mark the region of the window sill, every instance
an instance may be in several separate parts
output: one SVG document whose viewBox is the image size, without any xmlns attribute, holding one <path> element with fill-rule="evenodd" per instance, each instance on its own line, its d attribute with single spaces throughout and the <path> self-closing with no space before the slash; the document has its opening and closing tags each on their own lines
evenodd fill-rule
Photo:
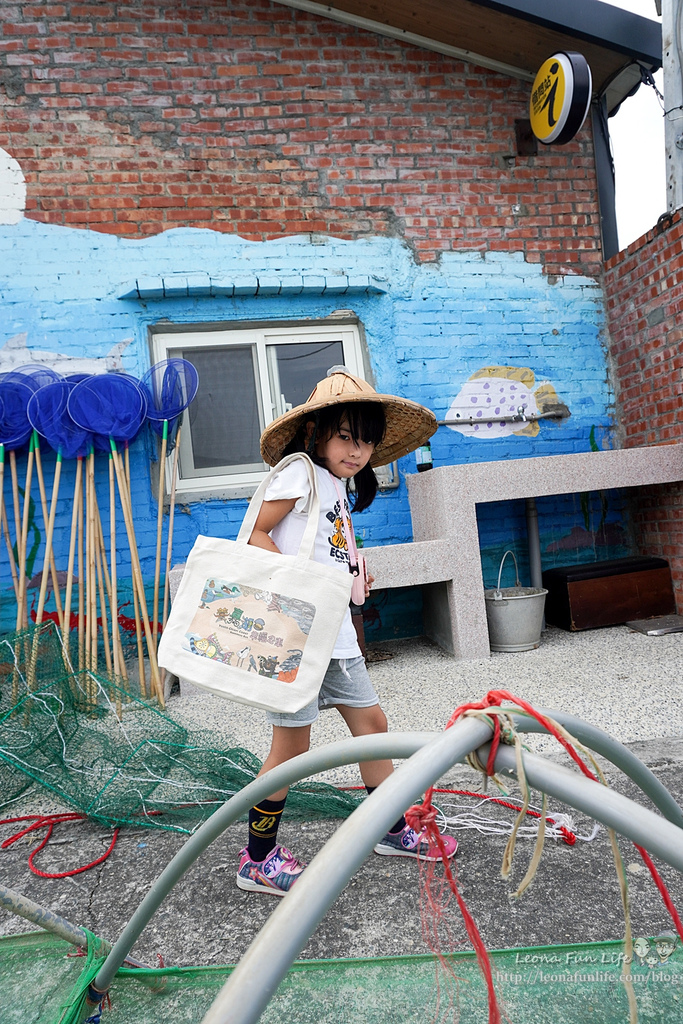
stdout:
<svg viewBox="0 0 683 1024">
<path fill-rule="evenodd" d="M 184 487 L 178 486 L 175 497 L 176 505 L 193 505 L 198 503 L 216 500 L 223 501 L 243 499 L 249 501 L 258 488 L 260 481 L 251 483 L 217 486 L 203 490 L 192 487 Z M 168 497 L 164 500 L 167 508 L 169 504 Z"/>
<path fill-rule="evenodd" d="M 162 277 L 140 277 L 117 297 L 120 299 L 134 299 L 157 300 L 168 298 L 197 297 L 292 297 L 302 295 L 331 296 L 370 294 L 382 294 L 388 292 L 388 282 L 364 275 L 298 276 L 280 278 L 275 276 L 213 277 L 205 273 L 173 274 Z"/>
</svg>

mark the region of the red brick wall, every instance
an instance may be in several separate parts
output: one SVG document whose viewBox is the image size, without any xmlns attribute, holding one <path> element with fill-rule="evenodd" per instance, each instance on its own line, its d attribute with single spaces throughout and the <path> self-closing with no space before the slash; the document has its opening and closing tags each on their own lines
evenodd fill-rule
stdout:
<svg viewBox="0 0 683 1024">
<path fill-rule="evenodd" d="M 5 0 L 0 4 L 0 145 L 20 162 L 28 181 L 28 216 L 37 220 L 133 236 L 147 235 L 180 225 L 214 228 L 257 240 L 301 232 L 323 232 L 349 238 L 375 233 L 403 236 L 421 259 L 434 259 L 443 251 L 463 249 L 523 251 L 529 261 L 543 262 L 547 271 L 596 273 L 600 262 L 599 222 L 590 128 L 567 146 L 543 148 L 537 157 L 516 158 L 514 120 L 527 116 L 529 86 L 452 59 L 261 0 L 133 0 L 122 2 L 32 4 Z"/>
<path fill-rule="evenodd" d="M 606 263 L 604 281 L 610 332 L 610 353 L 616 397 L 619 428 L 624 448 L 683 441 L 683 221 L 679 210 L 671 217 L 663 218 L 656 227 Z M 633 493 L 633 509 L 640 550 L 668 558 L 672 567 L 679 609 L 683 613 L 683 485 L 667 485 Z"/>
</svg>

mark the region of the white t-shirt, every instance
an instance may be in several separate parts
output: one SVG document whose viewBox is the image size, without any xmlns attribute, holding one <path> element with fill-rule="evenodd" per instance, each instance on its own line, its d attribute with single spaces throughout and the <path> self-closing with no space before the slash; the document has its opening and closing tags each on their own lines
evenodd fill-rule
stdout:
<svg viewBox="0 0 683 1024">
<path fill-rule="evenodd" d="M 308 518 L 307 513 L 310 495 L 310 487 L 307 470 L 303 460 L 297 460 L 287 466 L 273 478 L 266 491 L 264 500 L 269 501 L 297 498 L 294 509 L 275 526 L 270 535 L 280 551 L 285 554 L 294 554 L 298 552 Z M 349 573 L 349 560 L 346 540 L 344 534 L 339 497 L 332 476 L 327 469 L 315 465 L 320 501 L 320 518 L 314 546 L 314 560 L 322 564 L 335 567 L 344 572 Z M 361 655 L 356 633 L 352 622 L 350 609 L 347 609 L 332 655 L 336 659 L 348 659 Z M 344 483 L 339 480 L 338 485 L 343 498 L 344 510 L 350 530 L 353 529 Z"/>
</svg>

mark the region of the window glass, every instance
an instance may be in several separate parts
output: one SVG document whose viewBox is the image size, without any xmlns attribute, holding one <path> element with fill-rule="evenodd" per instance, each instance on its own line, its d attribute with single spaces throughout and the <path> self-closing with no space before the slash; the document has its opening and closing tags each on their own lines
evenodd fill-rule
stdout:
<svg viewBox="0 0 683 1024">
<path fill-rule="evenodd" d="M 230 465 L 259 471 L 263 467 L 259 449 L 260 428 L 259 403 L 255 380 L 254 354 L 251 347 L 230 347 L 182 350 L 182 357 L 193 363 L 199 374 L 199 390 L 190 410 L 190 434 L 191 466 L 181 465 L 181 474 L 186 475 L 187 467 L 198 475 L 225 471 Z"/>
<path fill-rule="evenodd" d="M 281 344 L 268 346 L 269 364 L 271 384 L 278 415 L 305 402 L 318 381 L 322 380 L 331 366 L 343 364 L 343 346 L 340 340 L 331 341 Z"/>
</svg>

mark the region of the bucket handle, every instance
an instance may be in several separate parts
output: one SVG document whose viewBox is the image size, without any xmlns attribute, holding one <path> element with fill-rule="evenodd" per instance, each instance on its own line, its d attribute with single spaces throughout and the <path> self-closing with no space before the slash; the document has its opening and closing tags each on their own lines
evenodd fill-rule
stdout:
<svg viewBox="0 0 683 1024">
<path fill-rule="evenodd" d="M 517 562 L 514 552 L 509 548 L 504 554 L 500 564 L 496 591 L 494 595 L 494 600 L 502 600 L 502 594 L 500 588 L 502 573 L 505 560 L 508 555 L 512 556 L 515 567 L 515 586 L 520 587 L 521 586 L 519 578 Z"/>
</svg>

